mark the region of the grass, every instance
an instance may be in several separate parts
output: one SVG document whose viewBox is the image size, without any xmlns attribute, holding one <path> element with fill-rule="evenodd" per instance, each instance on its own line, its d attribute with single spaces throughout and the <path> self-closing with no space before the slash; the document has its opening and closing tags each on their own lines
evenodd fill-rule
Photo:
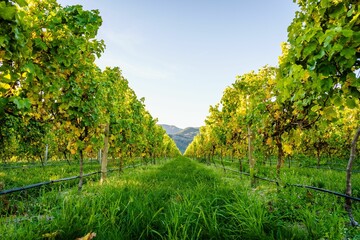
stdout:
<svg viewBox="0 0 360 240">
<path fill-rule="evenodd" d="M 63 164 L 61 165 L 52 165 L 41 167 L 36 167 L 36 168 L 25 165 L 23 167 L 15 168 L 0 168 L 0 181 L 4 189 L 10 189 L 16 187 L 25 186 L 31 184 L 52 180 L 79 175 L 79 165 L 77 164 L 67 165 L 69 164 Z M 100 170 L 99 163 L 84 163 L 84 172 L 86 173 L 95 172 Z"/>
<path fill-rule="evenodd" d="M 346 227 L 347 217 L 342 208 L 341 200 L 324 194 L 309 194 L 307 190 L 290 188 L 277 188 L 276 185 L 266 183 L 260 184 L 254 189 L 249 187 L 249 181 L 245 176 L 241 179 L 233 174 L 226 174 L 220 169 L 209 167 L 186 158 L 181 157 L 156 166 L 151 165 L 128 171 L 119 176 L 117 173 L 111 174 L 107 182 L 101 186 L 98 182 L 85 184 L 83 192 L 78 194 L 75 188 L 60 192 L 55 191 L 43 192 L 40 196 L 24 202 L 15 216 L 3 216 L 0 220 L 0 239 L 74 239 L 90 232 L 97 232 L 97 239 L 323 239 L 342 239 L 346 237 L 356 239 L 359 230 Z M 28 206 L 32 206 L 30 210 L 25 210 Z"/>
<path fill-rule="evenodd" d="M 294 164 L 292 167 L 284 166 L 281 170 L 279 181 L 281 183 L 297 184 L 308 185 L 316 187 L 323 188 L 344 193 L 345 189 L 346 172 L 342 171 L 327 169 L 307 168 L 299 167 Z M 267 165 L 265 166 L 258 162 L 255 171 L 257 176 L 270 178 L 271 179 L 277 179 L 276 169 L 276 165 L 270 166 Z M 352 183 L 353 191 L 352 195 L 356 197 L 360 197 L 360 173 L 356 172 L 352 174 Z M 239 169 L 239 164 L 237 160 L 231 161 L 225 160 L 224 163 L 225 167 L 237 170 Z M 247 161 L 243 161 L 243 171 L 249 172 L 248 164 Z M 220 160 L 215 160 L 217 167 L 222 168 Z"/>
</svg>

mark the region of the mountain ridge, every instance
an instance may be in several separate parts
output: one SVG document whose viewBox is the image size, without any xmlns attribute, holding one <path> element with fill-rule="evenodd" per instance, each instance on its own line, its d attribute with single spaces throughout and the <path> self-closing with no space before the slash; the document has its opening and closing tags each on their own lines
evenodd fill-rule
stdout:
<svg viewBox="0 0 360 240">
<path fill-rule="evenodd" d="M 177 127 L 173 125 L 163 124 L 159 124 L 175 142 L 181 153 L 184 153 L 187 147 L 192 141 L 195 136 L 199 133 L 199 127 L 188 127 L 183 129 Z"/>
<path fill-rule="evenodd" d="M 182 130 L 184 130 L 173 125 L 163 124 L 159 124 L 167 133 L 168 134 L 174 134 Z"/>
</svg>

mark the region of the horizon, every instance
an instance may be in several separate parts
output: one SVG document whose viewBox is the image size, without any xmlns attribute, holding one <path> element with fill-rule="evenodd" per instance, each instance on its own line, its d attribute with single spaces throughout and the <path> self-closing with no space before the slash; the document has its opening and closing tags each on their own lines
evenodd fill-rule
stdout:
<svg viewBox="0 0 360 240">
<path fill-rule="evenodd" d="M 172 124 L 162 123 L 157 123 L 157 125 L 161 125 L 161 126 L 165 125 L 171 127 L 175 127 L 180 129 L 183 130 L 190 128 L 200 129 L 201 125 L 200 127 L 195 126 L 194 128 L 194 126 L 180 127 Z"/>
</svg>

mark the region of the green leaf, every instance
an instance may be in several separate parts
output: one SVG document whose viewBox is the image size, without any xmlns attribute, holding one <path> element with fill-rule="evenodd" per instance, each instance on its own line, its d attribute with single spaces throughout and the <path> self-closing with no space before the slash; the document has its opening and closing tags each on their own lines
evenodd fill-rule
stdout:
<svg viewBox="0 0 360 240">
<path fill-rule="evenodd" d="M 7 104 L 9 100 L 8 98 L 0 98 L 0 112 L 4 112 L 4 109 Z"/>
<path fill-rule="evenodd" d="M 331 43 L 333 39 L 335 34 L 334 33 L 333 31 L 329 31 L 323 36 L 325 36 L 324 45 L 325 48 Z"/>
<path fill-rule="evenodd" d="M 6 39 L 5 36 L 0 36 L 0 46 L 5 46 L 5 44 L 4 43 Z"/>
<path fill-rule="evenodd" d="M 16 0 L 16 2 L 19 6 L 23 7 L 28 5 L 27 4 L 26 0 Z"/>
<path fill-rule="evenodd" d="M 266 110 L 266 106 L 265 103 L 262 103 L 258 104 L 257 108 L 261 111 L 262 111 Z"/>
<path fill-rule="evenodd" d="M 360 88 L 358 87 L 349 86 L 349 91 L 352 97 L 360 99 Z"/>
<path fill-rule="evenodd" d="M 317 105 L 314 105 L 311 109 L 312 112 L 316 112 L 321 109 L 321 106 Z"/>
<path fill-rule="evenodd" d="M 360 82 L 357 78 L 355 73 L 353 72 L 349 72 L 351 73 L 348 73 L 346 77 L 346 81 L 350 83 L 350 85 L 356 87 L 360 87 Z"/>
<path fill-rule="evenodd" d="M 351 109 L 353 109 L 357 107 L 357 105 L 354 99 L 352 98 L 347 98 L 346 101 L 346 106 Z"/>
<path fill-rule="evenodd" d="M 323 112 L 324 117 L 329 120 L 331 120 L 336 119 L 337 115 L 336 111 L 335 111 L 333 106 L 328 106 L 330 107 L 326 107 Z"/>
<path fill-rule="evenodd" d="M 324 50 L 325 49 L 321 49 L 319 53 L 320 54 L 315 55 L 315 59 L 320 59 L 324 57 L 326 53 Z"/>
<path fill-rule="evenodd" d="M 352 36 L 353 36 L 353 31 L 349 29 L 346 29 L 342 31 L 343 36 L 348 37 L 348 38 Z"/>
<path fill-rule="evenodd" d="M 316 68 L 317 62 L 315 61 L 310 63 L 309 62 L 308 68 L 310 71 L 314 71 Z"/>
<path fill-rule="evenodd" d="M 354 7 L 352 7 L 347 13 L 347 17 L 349 17 L 353 14 L 354 10 Z"/>
<path fill-rule="evenodd" d="M 303 57 L 305 58 L 310 55 L 310 54 L 316 50 L 317 46 L 317 45 L 313 43 L 309 43 L 308 46 L 306 46 L 303 52 Z"/>
<path fill-rule="evenodd" d="M 325 76 L 327 76 L 332 75 L 336 73 L 336 67 L 333 65 L 327 63 L 329 62 L 321 62 L 323 63 L 319 64 L 318 69 L 320 70 L 317 70 Z"/>
<path fill-rule="evenodd" d="M 29 100 L 29 99 L 14 98 L 13 101 L 14 104 L 16 104 L 17 108 L 21 110 L 22 109 L 29 109 L 31 105 L 30 101 Z"/>
<path fill-rule="evenodd" d="M 356 50 L 353 48 L 347 48 L 343 50 L 340 53 L 340 55 L 345 57 L 346 59 L 350 59 L 354 57 L 356 57 Z"/>
<path fill-rule="evenodd" d="M 333 82 L 332 78 L 324 78 L 326 79 L 322 79 L 321 82 L 321 89 L 325 91 L 327 91 L 333 87 Z"/>
<path fill-rule="evenodd" d="M 331 2 L 328 0 L 322 0 L 321 2 L 320 0 L 320 5 L 322 8 L 326 8 L 333 3 L 329 3 Z"/>
<path fill-rule="evenodd" d="M 40 48 L 42 50 L 47 50 L 48 48 L 46 44 L 47 43 L 45 43 L 40 39 L 42 38 L 35 38 L 34 41 L 36 46 Z"/>
<path fill-rule="evenodd" d="M 338 52 L 342 50 L 343 49 L 343 45 L 341 44 L 337 44 L 339 43 L 335 44 L 333 48 L 331 49 L 335 52 Z"/>
<path fill-rule="evenodd" d="M 330 13 L 330 17 L 334 19 L 338 19 L 342 14 L 347 13 L 346 9 L 343 4 L 339 4 L 331 9 L 334 10 Z"/>
<path fill-rule="evenodd" d="M 342 106 L 343 102 L 343 98 L 342 98 L 339 96 L 335 96 L 333 100 L 332 101 L 335 106 Z"/>
<path fill-rule="evenodd" d="M 17 9 L 13 6 L 6 6 L 6 4 L 5 2 L 1 2 L 0 5 L 0 18 L 4 19 L 5 20 L 12 20 L 14 17 L 16 10 Z"/>
<path fill-rule="evenodd" d="M 25 64 L 23 68 L 22 69 L 22 70 L 27 72 L 30 73 L 34 73 L 35 71 L 34 64 L 32 62 L 28 62 L 30 63 Z"/>
</svg>

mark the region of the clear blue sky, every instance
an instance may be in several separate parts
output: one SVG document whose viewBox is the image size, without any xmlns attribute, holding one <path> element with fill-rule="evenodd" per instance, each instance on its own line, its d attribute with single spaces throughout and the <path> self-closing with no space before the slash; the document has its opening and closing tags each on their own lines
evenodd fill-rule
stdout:
<svg viewBox="0 0 360 240">
<path fill-rule="evenodd" d="M 259 68 L 267 64 L 275 66 L 281 51 L 279 45 L 287 39 L 287 28 L 295 14 L 297 7 L 291 0 L 176 0 L 57 0 L 62 6 L 78 4 L 83 5 L 85 9 L 99 9 L 103 20 L 103 24 L 97 37 L 104 40 L 106 45 L 105 54 L 96 62 L 101 68 L 119 66 L 139 98 L 145 97 L 146 107 L 154 117 L 159 119 L 159 123 L 171 124 L 183 128 L 191 126 L 195 127 L 203 125 L 210 105 L 216 104 L 220 99 L 225 88 L 235 81 L 236 75 L 240 75 Z"/>
</svg>

